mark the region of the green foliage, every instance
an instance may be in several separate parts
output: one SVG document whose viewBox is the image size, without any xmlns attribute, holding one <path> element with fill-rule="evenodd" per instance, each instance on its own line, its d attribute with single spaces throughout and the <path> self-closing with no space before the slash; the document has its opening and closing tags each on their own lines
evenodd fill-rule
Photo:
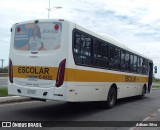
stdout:
<svg viewBox="0 0 160 130">
<path fill-rule="evenodd" d="M 158 83 L 160 83 L 160 79 L 153 79 L 153 82 Z"/>
<path fill-rule="evenodd" d="M 0 68 L 0 73 L 8 73 L 8 68 Z"/>
<path fill-rule="evenodd" d="M 6 88 L 0 88 L 0 97 L 8 96 L 8 89 Z"/>
<path fill-rule="evenodd" d="M 159 88 L 160 90 L 160 86 L 152 86 L 152 88 Z"/>
</svg>

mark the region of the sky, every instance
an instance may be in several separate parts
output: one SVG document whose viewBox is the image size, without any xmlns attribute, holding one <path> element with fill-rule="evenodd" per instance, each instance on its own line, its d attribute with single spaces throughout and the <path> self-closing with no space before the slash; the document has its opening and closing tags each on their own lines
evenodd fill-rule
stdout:
<svg viewBox="0 0 160 130">
<path fill-rule="evenodd" d="M 101 34 L 106 34 L 126 45 L 130 48 L 153 59 L 154 63 L 158 68 L 158 73 L 154 75 L 160 79 L 160 16 L 160 0 L 50 0 L 50 8 L 60 6 L 63 8 L 59 9 L 53 10 L 49 12 L 50 19 L 66 19 L 70 21 L 74 22 L 95 32 Z M 6 67 L 8 64 L 9 53 L 10 39 L 11 35 L 10 30 L 11 26 L 16 23 L 28 20 L 44 19 L 48 19 L 48 13 L 47 9 L 49 6 L 49 0 L 0 0 L 0 59 L 5 59 L 4 64 Z M 0 66 L 1 68 L 1 61 Z"/>
</svg>

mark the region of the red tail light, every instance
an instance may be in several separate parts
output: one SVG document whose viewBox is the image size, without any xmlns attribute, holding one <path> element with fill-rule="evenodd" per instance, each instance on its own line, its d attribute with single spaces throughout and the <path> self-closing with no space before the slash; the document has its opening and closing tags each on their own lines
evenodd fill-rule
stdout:
<svg viewBox="0 0 160 130">
<path fill-rule="evenodd" d="M 13 82 L 13 67 L 11 59 L 9 59 L 9 79 L 12 84 Z"/>
<path fill-rule="evenodd" d="M 57 23 L 54 27 L 55 30 L 58 30 L 59 29 L 59 25 Z"/>
<path fill-rule="evenodd" d="M 60 87 L 63 83 L 64 80 L 65 70 L 66 59 L 64 59 L 59 65 L 57 76 L 56 83 L 56 87 Z"/>
<path fill-rule="evenodd" d="M 21 28 L 19 26 L 17 29 L 17 32 L 20 32 L 21 30 Z"/>
</svg>

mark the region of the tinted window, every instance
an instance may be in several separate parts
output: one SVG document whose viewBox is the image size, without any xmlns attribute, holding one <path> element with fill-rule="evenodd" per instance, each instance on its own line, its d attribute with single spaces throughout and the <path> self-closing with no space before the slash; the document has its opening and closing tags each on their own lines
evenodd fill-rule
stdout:
<svg viewBox="0 0 160 130">
<path fill-rule="evenodd" d="M 115 58 L 114 56 L 115 62 L 115 67 L 114 65 L 115 69 L 120 69 L 120 49 L 119 48 L 115 48 Z"/>
<path fill-rule="evenodd" d="M 148 60 L 147 60 L 128 51 L 111 44 L 105 41 L 99 39 L 95 37 L 78 30 L 74 30 L 73 35 L 73 53 L 74 59 L 76 64 L 89 66 L 102 68 L 105 69 L 110 68 L 108 69 L 118 70 L 143 74 L 148 74 Z"/>
<path fill-rule="evenodd" d="M 142 74 L 148 74 L 148 60 L 144 59 L 143 58 L 142 67 Z"/>
<path fill-rule="evenodd" d="M 131 53 L 130 57 L 129 70 L 132 72 L 134 72 L 134 55 L 132 54 Z"/>
<path fill-rule="evenodd" d="M 94 43 L 94 65 L 98 67 L 104 67 L 104 68 L 108 67 L 108 59 L 109 49 L 109 45 L 106 43 L 102 41 L 96 39 Z"/>
<path fill-rule="evenodd" d="M 126 67 L 125 63 L 125 59 L 126 51 L 122 50 L 121 53 L 121 70 L 125 70 L 125 65 Z"/>
<path fill-rule="evenodd" d="M 125 57 L 125 70 L 128 71 L 129 71 L 129 60 L 130 56 L 128 52 L 126 52 Z"/>
<path fill-rule="evenodd" d="M 109 59 L 109 45 L 106 43 L 102 43 L 102 55 L 103 59 L 108 61 Z"/>
<path fill-rule="evenodd" d="M 138 56 L 134 55 L 134 59 L 133 68 L 133 72 L 137 72 L 137 57 Z"/>
<path fill-rule="evenodd" d="M 142 71 L 142 64 L 143 58 L 139 57 L 138 58 L 138 73 L 140 73 L 141 75 Z"/>
<path fill-rule="evenodd" d="M 92 63 L 92 57 L 91 59 L 92 53 L 92 39 L 91 37 L 80 32 L 76 32 L 74 35 L 74 58 L 76 63 L 78 64 L 82 64 L 91 65 Z"/>
<path fill-rule="evenodd" d="M 120 49 L 115 46 L 112 46 L 111 44 L 110 49 L 110 59 L 109 64 L 110 68 L 115 69 L 120 69 Z"/>
</svg>

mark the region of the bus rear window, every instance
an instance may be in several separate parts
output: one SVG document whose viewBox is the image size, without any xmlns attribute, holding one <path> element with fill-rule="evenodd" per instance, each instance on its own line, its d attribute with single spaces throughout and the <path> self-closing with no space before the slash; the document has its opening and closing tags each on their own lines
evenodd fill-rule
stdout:
<svg viewBox="0 0 160 130">
<path fill-rule="evenodd" d="M 33 51 L 38 51 L 51 50 L 55 50 L 60 48 L 62 28 L 62 24 L 59 22 L 54 22 L 48 23 L 46 22 L 42 23 L 35 24 L 37 23 L 32 23 L 17 25 L 15 29 L 14 43 L 14 47 L 16 50 Z"/>
</svg>

